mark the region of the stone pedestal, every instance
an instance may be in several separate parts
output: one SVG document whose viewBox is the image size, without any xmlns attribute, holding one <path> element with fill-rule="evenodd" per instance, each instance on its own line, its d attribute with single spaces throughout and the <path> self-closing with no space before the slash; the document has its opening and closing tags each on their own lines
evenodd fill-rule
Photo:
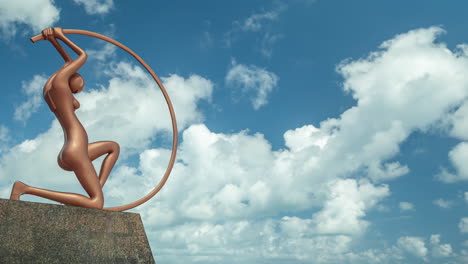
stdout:
<svg viewBox="0 0 468 264">
<path fill-rule="evenodd" d="M 47 264 L 58 263 L 114 263 L 155 263 L 148 242 L 140 216 L 134 213 L 127 213 L 85 208 L 0 199 L 0 263 L 43 263 Z"/>
</svg>

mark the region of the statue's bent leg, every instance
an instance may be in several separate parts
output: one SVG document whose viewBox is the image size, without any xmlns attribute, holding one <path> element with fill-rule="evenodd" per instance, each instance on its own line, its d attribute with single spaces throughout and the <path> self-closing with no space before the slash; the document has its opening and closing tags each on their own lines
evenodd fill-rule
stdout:
<svg viewBox="0 0 468 264">
<path fill-rule="evenodd" d="M 16 181 L 12 188 L 12 192 L 10 198 L 12 200 L 18 200 L 22 194 L 28 194 L 37 196 L 64 204 L 82 207 L 86 207 L 93 208 L 102 209 L 103 205 L 103 198 L 89 198 L 85 196 L 78 194 L 62 192 L 48 190 L 29 186 L 19 181 Z"/>
<path fill-rule="evenodd" d="M 13 200 L 19 200 L 19 197 L 23 194 L 28 194 L 37 196 L 68 205 L 101 209 L 103 208 L 104 200 L 102 189 L 100 185 L 93 166 L 90 160 L 87 159 L 79 164 L 74 164 L 76 169 L 74 171 L 79 181 L 84 189 L 88 193 L 89 197 L 83 195 L 72 193 L 61 192 L 38 188 L 30 186 L 18 181 L 14 184 L 10 198 Z"/>
<path fill-rule="evenodd" d="M 103 155 L 108 154 L 105 158 L 103 162 L 98 176 L 101 187 L 104 186 L 107 179 L 119 156 L 120 150 L 118 143 L 111 141 L 99 141 L 101 142 L 96 142 L 88 144 L 88 155 L 91 161 L 92 161 Z"/>
</svg>

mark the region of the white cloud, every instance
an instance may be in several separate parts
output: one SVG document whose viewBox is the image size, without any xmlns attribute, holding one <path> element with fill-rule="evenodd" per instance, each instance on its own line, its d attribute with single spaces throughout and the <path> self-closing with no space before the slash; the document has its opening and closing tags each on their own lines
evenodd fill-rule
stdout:
<svg viewBox="0 0 468 264">
<path fill-rule="evenodd" d="M 266 204 L 275 204 L 276 208 L 256 210 L 256 215 L 263 215 L 273 210 L 282 211 L 286 203 L 289 209 L 325 205 L 324 209 L 311 218 L 299 221 L 312 230 L 333 233 L 357 234 L 364 231 L 367 223 L 364 219 L 365 213 L 370 207 L 363 205 L 359 195 L 353 195 L 353 191 L 360 188 L 350 188 L 350 193 L 336 191 L 331 183 L 328 188 L 317 190 L 312 186 L 323 186 L 323 182 L 333 182 L 334 178 L 350 175 L 364 170 L 368 177 L 375 181 L 382 181 L 403 175 L 410 170 L 396 161 L 387 161 L 399 152 L 399 145 L 415 130 L 425 131 L 446 114 L 449 108 L 460 103 L 466 94 L 467 78 L 462 72 L 466 71 L 466 58 L 452 53 L 442 44 L 434 43 L 436 36 L 442 32 L 438 27 L 409 32 L 383 44 L 381 51 L 374 53 L 366 59 L 343 63 L 337 70 L 345 76 L 345 90 L 352 92 L 357 102 L 356 106 L 345 111 L 340 118 L 326 120 L 316 129 L 307 128 L 285 132 L 298 137 L 285 136 L 289 150 L 273 152 L 274 160 L 261 158 L 272 155 L 251 154 L 255 159 L 266 160 L 265 168 L 272 167 L 272 172 L 260 170 L 250 175 L 271 175 L 268 181 L 263 181 L 267 188 L 268 197 L 279 197 Z M 248 216 L 249 208 L 246 192 L 248 184 L 239 183 L 239 179 L 249 179 L 244 173 L 248 167 L 232 167 L 233 162 L 222 162 L 217 158 L 214 165 L 203 166 L 196 169 L 205 172 L 218 172 L 209 179 L 219 178 L 230 179 L 225 182 L 236 183 L 237 188 L 229 187 L 235 199 L 230 210 L 219 210 L 219 205 L 209 197 L 218 197 L 215 190 L 223 190 L 223 185 L 205 193 L 202 197 L 194 195 L 188 198 L 189 203 L 195 203 L 193 212 L 202 212 L 205 220 L 212 219 L 221 216 L 226 217 L 227 212 L 237 211 L 237 217 Z M 423 240 L 414 238 L 401 238 L 400 243 L 401 248 L 419 256 L 427 255 Z M 225 135 L 216 136 L 212 133 L 203 132 L 204 136 L 197 140 L 192 137 L 184 138 L 184 141 L 216 142 L 220 145 L 232 144 L 231 136 L 219 142 Z M 197 173 L 189 173 L 193 164 L 209 164 L 202 160 L 194 162 L 184 158 L 186 166 L 182 167 L 186 173 L 197 179 Z M 375 203 L 384 197 L 389 191 L 382 187 L 370 185 L 369 190 L 375 189 Z M 208 157 L 218 157 L 225 150 L 209 151 L 205 147 L 196 157 L 201 157 L 202 153 Z M 340 197 L 351 197 L 348 211 L 339 207 Z M 314 133 L 328 140 L 319 147 L 315 144 L 308 144 L 316 141 Z M 336 223 L 349 221 L 348 228 L 333 223 L 331 219 L 337 219 Z M 349 181 L 339 181 L 343 186 L 357 184 Z M 227 155 L 226 160 L 237 161 L 236 156 Z M 285 179 L 276 177 L 276 175 L 292 175 Z M 205 174 L 198 181 L 207 182 Z M 206 189 L 208 186 L 200 186 L 194 189 Z M 304 147 L 300 146 L 301 139 L 306 143 Z M 329 196 L 333 191 L 337 193 L 334 197 Z M 226 172 L 236 172 L 237 177 Z M 444 71 L 439 71 L 442 63 Z M 285 195 L 291 188 L 295 190 Z M 382 168 L 376 174 L 376 168 Z M 231 149 L 230 153 L 237 153 Z"/>
<path fill-rule="evenodd" d="M 323 149 L 327 143 L 329 139 L 328 135 L 324 135 L 320 130 L 316 128 L 312 125 L 305 125 L 305 126 L 298 128 L 294 130 L 289 130 L 284 133 L 285 144 L 291 151 L 296 152 L 306 149 L 310 147 L 316 147 L 320 149 Z"/>
<path fill-rule="evenodd" d="M 0 158 L 3 151 L 7 150 L 7 143 L 9 142 L 10 138 L 10 134 L 9 130 L 6 126 L 0 125 Z"/>
<path fill-rule="evenodd" d="M 431 252 L 433 257 L 447 257 L 451 255 L 452 255 L 453 251 L 451 245 L 449 244 L 440 244 L 440 234 L 434 234 L 430 236 L 430 243 L 432 247 Z"/>
<path fill-rule="evenodd" d="M 243 94 L 247 94 L 247 96 L 251 97 L 251 103 L 255 110 L 257 110 L 268 103 L 268 96 L 277 85 L 279 79 L 277 75 L 272 72 L 267 71 L 266 69 L 260 68 L 254 65 L 247 66 L 242 64 L 238 64 L 233 60 L 232 65 L 225 78 L 226 83 L 229 85 L 240 88 Z M 251 95 L 253 92 L 254 96 Z"/>
<path fill-rule="evenodd" d="M 16 107 L 14 114 L 14 119 L 20 121 L 24 123 L 30 118 L 31 114 L 37 111 L 39 107 L 42 103 L 42 89 L 48 79 L 41 75 L 35 75 L 31 81 L 22 83 L 22 89 L 26 96 L 27 96 L 27 100 Z"/>
<path fill-rule="evenodd" d="M 468 160 L 468 142 L 461 142 L 454 147 L 449 153 L 449 158 L 451 162 L 455 169 L 456 173 L 451 173 L 445 168 L 442 169 L 440 173 L 434 176 L 439 180 L 445 183 L 452 183 L 460 181 L 468 181 L 468 165 L 466 161 Z"/>
<path fill-rule="evenodd" d="M 413 204 L 408 202 L 400 202 L 399 204 L 400 210 L 405 211 L 411 211 L 415 209 Z"/>
<path fill-rule="evenodd" d="M 302 160 L 307 157 L 303 151 L 289 152 L 288 150 L 272 151 L 270 145 L 261 134 L 248 135 L 245 131 L 234 134 L 212 133 L 205 125 L 192 125 L 184 131 L 178 155 L 178 161 L 175 165 L 168 185 L 163 190 L 154 204 L 138 208 L 148 228 L 176 228 L 183 223 L 219 223 L 277 215 L 284 211 L 293 211 L 310 208 L 310 206 L 324 204 L 323 208 L 310 219 L 302 219 L 293 216 L 282 218 L 290 224 L 281 224 L 290 232 L 305 232 L 314 239 L 321 234 L 334 235 L 358 235 L 364 232 L 369 223 L 363 219 L 367 211 L 371 209 L 389 194 L 388 186 L 375 186 L 364 180 L 359 182 L 353 179 L 338 180 L 332 181 L 318 189 L 306 179 L 302 179 L 289 168 L 297 166 L 298 173 L 309 165 Z M 161 149 L 146 150 L 140 157 L 139 167 L 135 168 L 121 166 L 119 171 L 115 172 L 106 189 L 107 196 L 120 205 L 127 199 L 132 200 L 143 193 L 147 193 L 157 182 L 164 171 L 169 155 L 169 150 Z M 120 193 L 132 191 L 131 197 L 124 198 Z M 138 185 L 129 183 L 129 179 L 139 179 Z"/>
<path fill-rule="evenodd" d="M 76 4 L 80 4 L 84 6 L 86 13 L 90 15 L 100 15 L 108 13 L 114 6 L 114 4 L 113 0 L 73 0 Z"/>
<path fill-rule="evenodd" d="M 346 263 L 362 264 L 366 263 L 371 264 L 377 263 L 388 264 L 399 263 L 403 258 L 401 250 L 397 249 L 394 247 L 392 248 L 374 249 L 370 249 L 360 252 L 350 252 L 345 255 L 349 260 L 349 262 L 343 262 Z"/>
<path fill-rule="evenodd" d="M 0 176 L 3 182 L 8 182 L 12 183 L 15 180 L 25 180 L 35 186 L 37 186 L 42 183 L 45 184 L 52 182 L 60 186 L 73 183 L 73 179 L 69 177 L 69 174 L 64 172 L 59 169 L 56 163 L 56 159 L 61 147 L 59 142 L 63 140 L 63 135 L 60 135 L 60 129 L 56 122 L 47 133 L 38 135 L 35 139 L 26 140 L 4 152 L 0 164 Z M 47 174 L 47 177 L 39 177 L 45 174 Z"/>
<path fill-rule="evenodd" d="M 452 207 L 454 203 L 454 202 L 449 200 L 445 200 L 441 198 L 434 200 L 433 203 L 434 204 L 442 208 L 443 208 L 447 209 Z"/>
<path fill-rule="evenodd" d="M 266 21 L 272 21 L 277 19 L 281 10 L 279 8 L 278 10 L 274 10 L 262 13 L 257 13 L 252 15 L 239 24 L 242 31 L 249 31 L 256 32 L 262 29 L 263 25 Z"/>
<path fill-rule="evenodd" d="M 423 239 L 418 237 L 404 236 L 406 237 L 400 237 L 397 242 L 397 246 L 403 250 L 417 257 L 424 259 L 428 253 L 428 249 L 425 247 L 425 243 Z"/>
<path fill-rule="evenodd" d="M 257 39 L 260 44 L 259 50 L 261 54 L 269 58 L 272 54 L 273 47 L 276 42 L 284 36 L 279 33 L 273 33 L 271 27 L 272 22 L 278 20 L 279 16 L 287 7 L 286 5 L 282 4 L 270 10 L 252 14 L 252 15 L 245 19 L 241 21 L 236 20 L 232 23 L 232 27 L 226 34 L 225 32 L 224 41 L 227 47 L 232 47 L 232 43 L 236 41 L 242 33 L 247 33 L 252 32 L 259 35 Z"/>
<path fill-rule="evenodd" d="M 90 49 L 86 50 L 89 59 L 93 59 L 97 60 L 101 62 L 104 62 L 114 57 L 117 49 L 118 48 L 114 45 L 109 43 L 105 43 L 101 48 L 102 49 Z"/>
<path fill-rule="evenodd" d="M 211 132 L 203 125 L 193 125 L 184 131 L 178 158 L 180 162 L 176 163 L 171 178 L 171 185 L 166 187 L 160 199 L 167 198 L 163 201 L 169 204 L 168 208 L 172 208 L 175 214 L 182 218 L 199 220 L 236 219 L 247 215 L 252 216 L 263 211 L 264 215 L 276 206 L 270 202 L 280 198 L 271 196 L 277 187 L 274 180 L 281 175 L 271 175 L 269 167 L 275 159 L 269 143 L 259 134 L 250 136 L 244 131 L 233 135 L 218 134 Z M 148 178 L 152 175 L 161 175 L 166 165 L 164 160 L 160 161 L 155 156 L 144 156 L 140 161 L 139 170 L 143 178 Z M 185 196 L 180 196 L 181 191 L 188 194 Z M 169 150 L 155 150 L 163 153 Z M 151 182 L 149 186 L 154 186 L 155 182 Z M 187 178 L 187 174 L 192 176 Z"/>
<path fill-rule="evenodd" d="M 383 164 L 379 162 L 373 162 L 368 164 L 367 171 L 370 178 L 376 182 L 383 181 L 391 180 L 407 174 L 409 173 L 409 168 L 405 165 L 401 165 L 400 162 L 388 162 Z"/>
<path fill-rule="evenodd" d="M 365 231 L 369 224 L 368 222 L 361 219 L 365 216 L 365 212 L 371 208 L 385 197 L 389 195 L 389 190 L 387 185 L 376 187 L 368 182 L 357 183 L 355 179 L 346 179 L 332 183 L 331 190 L 329 194 L 330 197 L 325 201 L 324 208 L 313 216 L 313 220 L 317 225 L 318 232 L 324 234 L 360 234 Z"/>
<path fill-rule="evenodd" d="M 78 100 L 83 100 L 82 107 L 77 114 L 87 128 L 94 132 L 96 138 L 106 138 L 109 130 L 114 132 L 112 134 L 116 141 L 126 146 L 140 149 L 145 146 L 157 131 L 172 131 L 171 121 L 166 103 L 153 79 L 142 68 L 126 63 L 117 63 L 107 72 L 111 77 L 108 87 L 101 87 L 101 91 L 94 90 L 78 95 Z M 189 123 L 200 122 L 203 118 L 197 107 L 197 101 L 202 100 L 210 100 L 213 87 L 212 82 L 197 75 L 193 75 L 186 79 L 175 74 L 161 79 L 167 89 L 177 115 L 179 129 L 184 129 Z M 100 118 L 95 114 L 100 113 Z"/>
<path fill-rule="evenodd" d="M 458 226 L 460 231 L 460 232 L 464 233 L 468 233 L 468 217 L 463 217 L 465 218 L 461 218 L 461 219 Z"/>
<path fill-rule="evenodd" d="M 338 72 L 344 76 L 344 89 L 351 94 L 357 101 L 357 106 L 349 109 L 342 114 L 340 119 L 331 119 L 322 123 L 320 128 L 335 131 L 336 138 L 331 145 L 339 146 L 339 150 L 333 160 L 341 160 L 343 165 L 338 168 L 348 167 L 348 173 L 352 166 L 361 166 L 367 169 L 368 176 L 375 181 L 384 180 L 402 175 L 408 172 L 407 168 L 398 164 L 388 172 L 380 173 L 375 173 L 374 168 L 399 152 L 399 146 L 414 130 L 426 131 L 436 122 L 445 117 L 450 109 L 460 104 L 468 94 L 468 81 L 467 76 L 461 73 L 468 70 L 466 56 L 453 53 L 442 43 L 435 43 L 436 37 L 443 32 L 441 28 L 434 27 L 415 30 L 399 35 L 392 39 L 383 43 L 380 51 L 374 52 L 366 58 L 351 62 L 345 61 L 338 68 Z"/>
<path fill-rule="evenodd" d="M 443 263 L 463 263 L 456 260 L 464 258 L 459 258 L 458 254 L 454 253 L 451 244 L 440 244 L 440 234 L 434 234 L 430 236 L 430 243 L 426 246 L 424 238 L 411 236 L 406 236 L 398 238 L 396 244 L 392 246 L 384 246 L 380 248 L 372 248 L 359 252 L 351 251 L 342 255 L 346 256 L 346 261 L 336 261 L 333 263 L 357 263 L 355 264 L 367 263 L 371 264 L 376 263 L 414 263 L 413 257 L 421 258 L 424 262 L 435 263 L 440 263 L 438 262 L 433 262 L 438 258 L 457 257 L 445 260 L 449 261 Z M 408 253 L 412 257 L 408 258 Z M 430 258 L 431 255 L 433 259 Z"/>
<path fill-rule="evenodd" d="M 33 1 L 25 0 L 17 0 L 13 1 L 7 0 L 0 0 L 0 28 L 4 38 L 8 39 L 12 37 L 17 33 L 18 25 L 22 25 L 25 24 L 38 34 L 43 29 L 51 26 L 59 20 L 60 10 L 54 5 L 54 1 L 50 0 L 37 0 Z"/>
<path fill-rule="evenodd" d="M 465 101 L 448 119 L 448 121 L 452 123 L 452 126 L 450 131 L 450 135 L 456 138 L 463 140 L 468 140 L 468 101 Z M 465 54 L 468 54 L 468 50 L 466 52 Z"/>
<path fill-rule="evenodd" d="M 266 260 L 280 259 L 287 262 L 296 261 L 314 261 L 314 263 L 336 263 L 343 259 L 342 254 L 349 250 L 351 238 L 343 235 L 333 236 L 310 236 L 307 230 L 299 231 L 301 223 L 289 218 L 285 218 L 278 220 L 252 221 L 230 221 L 218 224 L 202 222 L 195 222 L 182 224 L 175 227 L 161 229 L 155 232 L 155 248 L 158 253 L 156 257 L 156 262 L 175 263 L 200 262 L 205 263 L 259 263 Z"/>
</svg>

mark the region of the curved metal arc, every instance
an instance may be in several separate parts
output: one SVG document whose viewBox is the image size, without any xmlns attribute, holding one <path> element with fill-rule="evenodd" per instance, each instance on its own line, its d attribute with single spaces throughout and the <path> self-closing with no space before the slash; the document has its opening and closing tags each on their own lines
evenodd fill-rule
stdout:
<svg viewBox="0 0 468 264">
<path fill-rule="evenodd" d="M 144 67 L 157 83 L 165 99 L 168 106 L 171 117 L 172 122 L 173 136 L 173 142 L 171 155 L 168 166 L 163 177 L 155 188 L 149 193 L 143 197 L 136 201 L 129 204 L 124 205 L 115 207 L 102 208 L 106 210 L 119 211 L 123 211 L 131 209 L 136 207 L 151 199 L 153 197 L 159 192 L 166 182 L 174 165 L 176 156 L 178 141 L 178 133 L 176 120 L 175 113 L 173 108 L 172 103 L 166 90 L 159 78 L 154 72 L 149 65 L 144 62 L 143 59 L 130 49 L 121 43 L 103 35 L 94 32 L 82 30 L 74 29 L 63 29 L 63 34 L 69 34 L 84 35 L 97 38 L 103 40 L 112 44 L 122 49 L 131 55 Z M 38 35 L 30 39 L 34 42 L 39 41 L 41 36 Z"/>
</svg>

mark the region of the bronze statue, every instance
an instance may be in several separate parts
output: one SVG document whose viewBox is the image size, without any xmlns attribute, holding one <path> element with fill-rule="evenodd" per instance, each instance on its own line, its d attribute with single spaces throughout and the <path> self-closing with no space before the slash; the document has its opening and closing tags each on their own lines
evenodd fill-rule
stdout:
<svg viewBox="0 0 468 264">
<path fill-rule="evenodd" d="M 80 30 L 68 30 L 57 27 L 44 29 L 41 34 L 30 38 L 33 43 L 42 40 L 49 40 L 66 62 L 60 69 L 49 78 L 44 87 L 43 92 L 44 98 L 50 109 L 55 115 L 63 129 L 64 135 L 64 145 L 58 156 L 58 163 L 61 168 L 75 173 L 80 183 L 90 197 L 78 194 L 47 190 L 30 186 L 19 181 L 15 182 L 10 196 L 10 200 L 19 200 L 21 195 L 26 194 L 38 196 L 68 205 L 119 211 L 131 209 L 151 199 L 163 186 L 167 180 L 174 163 L 177 146 L 177 128 L 175 114 L 169 97 L 163 85 L 157 76 L 152 70 L 138 55 L 122 44 L 105 36 L 92 32 Z M 65 36 L 67 34 L 79 34 L 99 38 L 115 45 L 125 50 L 138 60 L 152 76 L 159 86 L 167 102 L 172 121 L 173 135 L 173 142 L 171 158 L 166 171 L 160 182 L 149 194 L 135 202 L 121 206 L 109 208 L 103 208 L 104 202 L 104 197 L 102 189 L 108 177 L 118 158 L 120 149 L 118 143 L 111 141 L 104 141 L 89 143 L 86 131 L 74 113 L 81 106 L 73 95 L 82 91 L 84 87 L 83 77 L 77 71 L 86 63 L 87 53 Z M 78 58 L 73 61 L 57 40 L 60 40 L 78 54 Z M 104 155 L 106 155 L 101 167 L 99 174 L 97 174 L 92 161 Z"/>
</svg>

